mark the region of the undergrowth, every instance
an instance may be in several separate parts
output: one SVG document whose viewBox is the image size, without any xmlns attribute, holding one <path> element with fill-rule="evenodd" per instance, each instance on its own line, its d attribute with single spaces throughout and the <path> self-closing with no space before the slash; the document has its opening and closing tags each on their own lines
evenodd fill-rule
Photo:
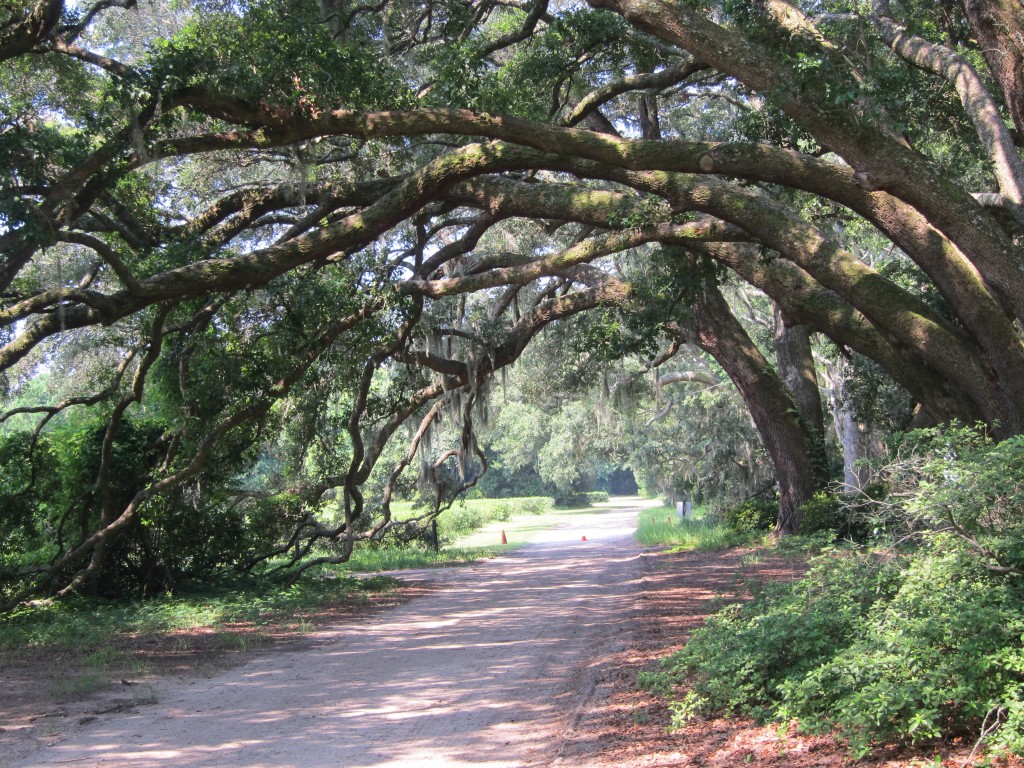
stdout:
<svg viewBox="0 0 1024 768">
<path fill-rule="evenodd" d="M 437 520 L 438 537 L 442 545 L 447 545 L 493 522 L 506 522 L 517 516 L 524 515 L 542 515 L 551 513 L 554 508 L 554 500 L 549 497 L 520 497 L 497 499 L 460 499 L 449 509 L 441 513 Z M 393 512 L 398 519 L 407 519 L 415 517 L 420 511 L 410 503 L 397 503 L 392 505 Z"/>
<path fill-rule="evenodd" d="M 355 549 L 349 560 L 337 567 L 349 572 L 372 572 L 467 564 L 495 555 L 492 550 L 481 547 L 456 547 L 446 546 L 437 551 L 427 544 L 416 542 L 404 546 L 390 545 L 379 547 L 362 546 Z"/>
<path fill-rule="evenodd" d="M 395 580 L 381 576 L 359 579 L 346 575 L 350 572 L 368 572 L 460 564 L 493 555 L 491 548 L 443 546 L 439 552 L 421 542 L 399 545 L 385 541 L 382 545 L 357 547 L 346 563 L 312 569 L 293 585 L 266 577 L 220 577 L 215 581 L 182 585 L 177 591 L 144 600 L 116 600 L 78 597 L 36 601 L 0 617 L 0 653 L 7 655 L 48 653 L 56 649 L 72 650 L 83 658 L 117 641 L 118 636 L 159 635 L 180 631 L 211 630 L 224 634 L 224 645 L 234 647 L 233 628 L 246 624 L 245 644 L 257 642 L 261 626 L 276 631 L 310 627 L 306 617 L 333 604 L 361 602 L 368 591 L 394 588 Z M 539 515 L 553 510 L 551 498 L 472 500 L 445 512 L 438 521 L 442 544 L 494 520 L 504 521 L 521 514 Z M 408 504 L 399 513 L 411 516 L 414 512 Z"/>
<path fill-rule="evenodd" d="M 1024 439 L 1015 438 L 996 445 L 972 430 L 948 429 L 914 434 L 876 474 L 887 490 L 860 501 L 851 497 L 840 502 L 848 518 L 874 535 L 871 541 L 839 543 L 810 559 L 808 572 L 794 583 L 770 585 L 745 604 L 728 606 L 693 635 L 683 650 L 663 660 L 662 671 L 645 674 L 642 685 L 668 695 L 677 726 L 697 714 L 725 713 L 752 716 L 761 721 L 797 721 L 804 732 L 839 731 L 856 757 L 866 756 L 879 743 L 915 743 L 938 739 L 986 740 L 989 750 L 1024 753 L 1024 573 L 1019 566 L 1024 554 Z"/>
<path fill-rule="evenodd" d="M 662 506 L 641 511 L 635 536 L 638 542 L 646 546 L 668 546 L 678 550 L 712 551 L 749 544 L 756 540 L 758 533 L 739 533 L 729 528 L 723 520 L 712 517 L 705 517 L 701 508 L 695 509 L 692 517 L 680 519 L 675 510 L 669 506 Z"/>
<path fill-rule="evenodd" d="M 393 589 L 396 581 L 381 575 L 362 580 L 323 572 L 290 585 L 263 579 L 241 579 L 149 599 L 115 601 L 96 598 L 74 598 L 58 601 L 37 601 L 0 618 L 0 651 L 24 653 L 47 653 L 55 649 L 70 649 L 82 654 L 112 645 L 118 637 L 164 634 L 184 630 L 210 629 L 222 631 L 233 625 L 244 623 L 257 627 L 281 624 L 336 604 L 364 601 L 366 592 Z"/>
</svg>

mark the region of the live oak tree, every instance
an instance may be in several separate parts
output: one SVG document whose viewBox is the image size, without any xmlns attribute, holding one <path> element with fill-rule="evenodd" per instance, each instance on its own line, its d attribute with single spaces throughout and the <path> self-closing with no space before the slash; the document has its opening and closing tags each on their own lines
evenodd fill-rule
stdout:
<svg viewBox="0 0 1024 768">
<path fill-rule="evenodd" d="M 742 394 L 776 469 L 782 534 L 797 529 L 799 505 L 821 484 L 821 433 L 807 375 L 808 338 L 814 333 L 884 369 L 916 402 L 918 422 L 983 422 L 1000 438 L 1024 432 L 1024 302 L 1021 12 L 1010 0 L 970 0 L 938 10 L 925 3 L 790 3 L 779 0 L 702 4 L 662 0 L 381 2 L 289 0 L 162 2 L 15 0 L 0 10 L 0 283 L 4 296 L 0 361 L 11 394 L 4 466 L 26 468 L 4 480 L 8 512 L 2 528 L 23 543 L 2 553 L 7 603 L 34 593 L 96 588 L 118 572 L 143 583 L 226 564 L 249 569 L 270 561 L 292 571 L 348 556 L 354 543 L 396 527 L 388 506 L 411 464 L 435 490 L 429 520 L 487 468 L 473 428 L 491 378 L 516 359 L 543 328 L 597 310 L 629 327 L 621 353 L 639 352 L 656 368 L 689 344 L 710 352 Z M 778 354 L 765 357 L 721 294 L 728 281 L 744 281 L 778 306 Z M 457 426 L 455 442 L 433 455 L 426 441 L 439 418 Z M 235 552 L 203 550 L 201 530 L 236 532 Z M 26 387 L 44 375 L 52 385 L 46 399 L 25 398 Z M 56 471 L 62 480 L 47 492 L 40 483 Z"/>
</svg>

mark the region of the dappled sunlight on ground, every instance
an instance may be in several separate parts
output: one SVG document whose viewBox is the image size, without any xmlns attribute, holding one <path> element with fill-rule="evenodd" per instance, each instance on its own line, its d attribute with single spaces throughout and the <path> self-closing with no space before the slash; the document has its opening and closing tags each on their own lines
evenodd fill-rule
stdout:
<svg viewBox="0 0 1024 768">
<path fill-rule="evenodd" d="M 663 699 L 636 688 L 637 672 L 658 670 L 658 659 L 682 647 L 688 635 L 723 605 L 749 597 L 752 585 L 796 579 L 805 569 L 801 560 L 763 553 L 733 551 L 705 553 L 648 552 L 643 558 L 643 575 L 637 601 L 635 632 L 631 645 L 603 660 L 607 671 L 575 723 L 563 735 L 558 758 L 550 764 L 555 768 L 795 768 L 844 768 L 853 764 L 865 768 L 920 768 L 939 756 L 945 768 L 963 768 L 973 743 L 925 745 L 906 750 L 883 748 L 870 760 L 853 761 L 843 745 L 829 734 L 814 736 L 800 735 L 793 726 L 760 725 L 743 718 L 697 718 L 679 730 L 668 732 L 669 715 Z M 1023 763 L 1010 761 L 1007 766 L 1022 768 Z"/>
<path fill-rule="evenodd" d="M 499 545 L 502 531 L 507 532 L 509 542 L 513 544 L 535 544 L 579 541 L 585 535 L 591 540 L 587 529 L 596 512 L 602 510 L 613 512 L 624 507 L 638 509 L 660 505 L 660 500 L 637 497 L 613 497 L 610 501 L 595 504 L 591 507 L 565 510 L 556 510 L 537 516 L 523 515 L 506 522 L 494 521 L 455 542 L 456 547 L 486 547 Z"/>
<path fill-rule="evenodd" d="M 300 644 L 260 651 L 231 669 L 159 683 L 135 704 L 94 709 L 95 717 L 56 717 L 33 737 L 40 748 L 32 755 L 0 751 L 0 768 L 39 768 L 58 765 L 157 768 L 200 766 L 263 768 L 672 768 L 684 767 L 839 768 L 852 764 L 842 745 L 830 736 L 801 736 L 794 730 L 728 718 L 698 719 L 669 734 L 665 701 L 636 688 L 637 671 L 656 669 L 657 659 L 681 647 L 687 636 L 722 605 L 748 598 L 752 584 L 797 578 L 803 570 L 802 561 L 767 552 L 667 553 L 640 549 L 630 536 L 636 512 L 610 511 L 573 516 L 526 548 L 470 567 L 407 572 L 409 601 L 309 636 Z M 947 768 L 962 766 L 972 744 L 925 746 L 915 752 L 883 751 L 864 768 L 912 768 L 940 753 Z"/>
<path fill-rule="evenodd" d="M 16 767 L 62 764 L 152 767 L 163 766 L 333 767 L 440 766 L 514 767 L 547 764 L 551 747 L 577 703 L 579 682 L 594 656 L 618 648 L 626 637 L 639 570 L 639 552 L 631 538 L 635 512 L 608 512 L 578 518 L 579 528 L 551 532 L 543 542 L 502 558 L 467 568 L 433 573 L 442 583 L 430 596 L 323 634 L 310 650 L 262 654 L 244 665 L 207 680 L 189 680 L 157 689 L 158 704 L 94 721 Z"/>
</svg>

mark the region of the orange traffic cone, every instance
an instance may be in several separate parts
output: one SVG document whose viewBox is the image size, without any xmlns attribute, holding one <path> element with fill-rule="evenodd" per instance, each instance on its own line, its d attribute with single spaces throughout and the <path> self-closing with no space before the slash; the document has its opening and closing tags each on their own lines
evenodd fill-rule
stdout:
<svg viewBox="0 0 1024 768">
<path fill-rule="evenodd" d="M 505 531 L 503 530 L 502 529 L 501 536 L 501 544 L 506 544 L 508 543 Z"/>
<path fill-rule="evenodd" d="M 581 538 L 581 541 L 586 542 L 587 540 L 587 538 L 584 534 Z"/>
</svg>

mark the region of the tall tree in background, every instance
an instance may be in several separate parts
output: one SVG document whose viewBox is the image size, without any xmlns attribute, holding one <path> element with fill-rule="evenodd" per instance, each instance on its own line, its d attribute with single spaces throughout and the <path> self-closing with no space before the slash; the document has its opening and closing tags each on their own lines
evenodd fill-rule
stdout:
<svg viewBox="0 0 1024 768">
<path fill-rule="evenodd" d="M 1020 152 L 1021 15 L 1012 3 L 969 1 L 948 15 L 925 4 L 792 4 L 779 0 L 702 6 L 658 0 L 593 0 L 590 8 L 531 2 L 386 2 L 382 5 L 286 0 L 66 4 L 44 0 L 9 4 L 0 19 L 0 283 L 4 298 L 0 360 L 12 398 L 3 454 L 29 470 L 5 483 L 11 507 L 25 512 L 3 522 L 30 543 L 5 554 L 0 570 L 11 603 L 33 592 L 93 588 L 111 573 L 182 571 L 225 562 L 250 569 L 272 557 L 294 569 L 347 557 L 354 543 L 392 525 L 387 504 L 412 463 L 436 489 L 434 515 L 487 467 L 473 430 L 491 376 L 516 360 L 542 329 L 589 311 L 634 328 L 635 349 L 661 365 L 690 342 L 712 353 L 743 394 L 775 465 L 781 493 L 780 532 L 796 530 L 799 506 L 820 482 L 817 425 L 803 413 L 805 394 L 785 388 L 792 357 L 775 369 L 734 321 L 718 285 L 742 279 L 775 300 L 784 329 L 808 328 L 885 370 L 917 404 L 919 422 L 982 421 L 1001 437 L 1024 432 L 1024 259 L 1020 247 L 1024 178 Z M 193 555 L 164 544 L 189 539 L 215 519 L 246 532 L 244 551 Z M 457 443 L 430 457 L 426 440 L 439 417 L 457 425 Z M 43 401 L 18 399 L 43 374 L 54 384 Z M 77 454 L 65 449 L 83 418 L 95 425 Z M 380 506 L 368 515 L 362 488 L 380 475 Z M 44 468 L 62 468 L 61 488 L 40 494 Z M 408 433 L 409 443 L 378 468 L 395 435 Z"/>
</svg>

